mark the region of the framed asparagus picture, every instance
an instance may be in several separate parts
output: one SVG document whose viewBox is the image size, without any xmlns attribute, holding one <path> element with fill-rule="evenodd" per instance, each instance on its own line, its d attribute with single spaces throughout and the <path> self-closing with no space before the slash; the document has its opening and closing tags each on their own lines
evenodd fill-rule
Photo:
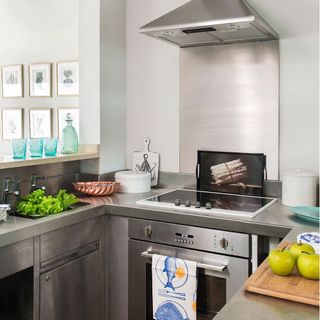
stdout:
<svg viewBox="0 0 320 320">
<path fill-rule="evenodd" d="M 252 195 L 263 195 L 263 186 L 265 174 L 266 162 L 266 156 L 261 153 L 245 153 L 229 152 L 207 151 L 198 151 L 197 184 L 198 189 L 207 191 L 233 193 Z"/>
</svg>

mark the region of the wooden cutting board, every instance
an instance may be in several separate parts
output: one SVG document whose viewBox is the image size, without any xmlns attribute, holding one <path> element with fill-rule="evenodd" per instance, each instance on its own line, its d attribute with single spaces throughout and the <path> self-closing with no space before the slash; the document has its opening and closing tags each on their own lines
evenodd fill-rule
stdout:
<svg viewBox="0 0 320 320">
<path fill-rule="evenodd" d="M 245 289 L 248 291 L 265 295 L 288 300 L 312 305 L 319 306 L 319 281 L 306 279 L 300 276 L 296 268 L 292 274 L 288 276 L 280 276 L 273 274 L 266 259 L 248 279 L 245 283 Z M 281 244 L 280 248 L 286 247 L 290 247 L 291 243 L 286 242 L 286 243 Z"/>
<path fill-rule="evenodd" d="M 142 151 L 135 151 L 133 154 L 133 158 L 132 167 L 134 171 L 139 172 L 150 172 L 151 178 L 151 186 L 156 186 L 158 183 L 159 160 L 159 153 L 151 152 L 149 151 L 150 139 L 148 138 L 144 138 L 144 150 Z"/>
</svg>

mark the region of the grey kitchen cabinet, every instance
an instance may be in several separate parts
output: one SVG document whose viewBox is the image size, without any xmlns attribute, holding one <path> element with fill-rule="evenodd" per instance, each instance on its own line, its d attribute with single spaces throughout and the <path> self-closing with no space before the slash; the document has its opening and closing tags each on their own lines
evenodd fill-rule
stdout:
<svg viewBox="0 0 320 320">
<path fill-rule="evenodd" d="M 128 217 L 109 216 L 107 227 L 106 225 L 108 244 L 108 262 L 107 266 L 108 282 L 108 297 L 107 301 L 108 309 L 108 320 L 128 320 Z"/>
<path fill-rule="evenodd" d="M 100 289 L 99 289 L 101 280 L 99 274 L 99 254 L 97 250 L 92 252 L 52 270 L 42 274 L 40 278 L 41 304 L 40 302 L 40 318 L 44 320 L 56 320 L 60 319 L 79 320 L 101 319 L 100 311 L 101 309 Z"/>
<path fill-rule="evenodd" d="M 45 234 L 40 237 L 40 276 L 39 280 L 40 320 L 59 320 L 63 319 L 74 320 L 104 320 L 104 293 L 105 289 L 104 284 L 105 280 L 104 269 L 104 251 L 105 246 L 104 235 L 104 217 L 99 217 L 93 219 Z"/>
<path fill-rule="evenodd" d="M 6 246 L 0 248 L 0 253 L 1 261 L 5 263 L 0 263 L 0 279 L 8 276 L 28 268 L 33 266 L 33 238 L 25 240 Z"/>
<path fill-rule="evenodd" d="M 10 319 L 33 320 L 33 242 L 33 238 L 29 238 L 0 248 L 0 319 Z"/>
<path fill-rule="evenodd" d="M 2 320 L 6 319 L 21 320 L 33 320 L 33 268 L 29 268 L 18 272 L 0 280 L 0 319 Z"/>
</svg>

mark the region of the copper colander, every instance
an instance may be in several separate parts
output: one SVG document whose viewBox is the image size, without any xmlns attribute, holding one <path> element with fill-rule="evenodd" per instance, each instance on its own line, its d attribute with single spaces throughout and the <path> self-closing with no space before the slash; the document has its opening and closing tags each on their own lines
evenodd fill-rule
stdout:
<svg viewBox="0 0 320 320">
<path fill-rule="evenodd" d="M 96 181 L 94 182 L 77 182 L 73 183 L 73 185 L 76 191 L 87 194 L 88 195 L 97 196 L 101 196 L 110 195 L 115 192 L 118 192 L 120 184 L 118 182 L 106 181 Z"/>
</svg>

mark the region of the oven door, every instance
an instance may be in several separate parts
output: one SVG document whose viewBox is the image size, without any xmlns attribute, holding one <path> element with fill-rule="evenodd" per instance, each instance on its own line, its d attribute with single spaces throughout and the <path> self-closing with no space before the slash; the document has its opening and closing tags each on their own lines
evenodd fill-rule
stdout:
<svg viewBox="0 0 320 320">
<path fill-rule="evenodd" d="M 248 259 L 226 256 L 163 245 L 155 244 L 137 240 L 129 239 L 129 320 L 153 320 L 152 299 L 152 274 L 151 261 L 152 253 L 184 259 L 198 262 L 198 281 L 197 304 L 197 320 L 205 320 L 212 319 L 232 296 L 237 291 L 238 291 L 248 277 L 249 273 L 249 263 Z"/>
</svg>

